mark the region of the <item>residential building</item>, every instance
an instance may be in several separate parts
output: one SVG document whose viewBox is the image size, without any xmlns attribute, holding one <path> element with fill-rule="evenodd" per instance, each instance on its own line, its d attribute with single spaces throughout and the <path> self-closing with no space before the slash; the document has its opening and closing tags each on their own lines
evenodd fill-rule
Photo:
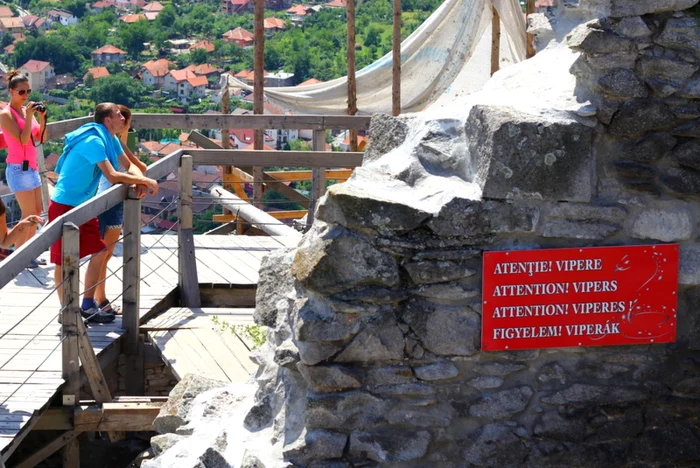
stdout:
<svg viewBox="0 0 700 468">
<path fill-rule="evenodd" d="M 191 44 L 191 41 L 188 39 L 171 39 L 166 41 L 170 44 L 170 51 L 175 54 L 178 54 L 188 52 Z"/>
<path fill-rule="evenodd" d="M 114 6 L 114 5 L 111 1 L 107 0 L 100 0 L 90 5 L 90 9 L 95 13 L 100 13 L 106 9 L 106 8 L 110 8 Z"/>
<path fill-rule="evenodd" d="M 147 4 L 142 7 L 143 11 L 146 12 L 159 13 L 164 7 L 161 3 L 157 1 L 153 1 L 153 2 Z"/>
<path fill-rule="evenodd" d="M 244 29 L 240 27 L 234 29 L 227 32 L 222 35 L 224 42 L 229 43 L 234 43 L 238 45 L 243 48 L 252 47 L 254 43 L 254 38 L 253 34 Z"/>
<path fill-rule="evenodd" d="M 195 75 L 200 76 L 206 77 L 208 81 L 218 80 L 222 71 L 210 64 L 202 64 L 200 65 L 190 65 L 185 69 L 192 71 Z M 214 86 L 218 88 L 218 83 Z"/>
<path fill-rule="evenodd" d="M 2 5 L 1 7 L 0 5 L 0 18 L 7 18 L 15 16 L 9 6 Z"/>
<path fill-rule="evenodd" d="M 203 48 L 207 53 L 211 53 L 215 51 L 215 45 L 211 42 L 205 39 L 200 41 L 199 41 L 189 47 L 189 51 L 191 52 L 196 49 Z"/>
<path fill-rule="evenodd" d="M 254 5 L 253 0 L 222 0 L 221 12 L 228 15 L 248 13 L 253 13 L 254 9 Z"/>
<path fill-rule="evenodd" d="M 140 20 L 144 20 L 148 21 L 148 19 L 145 14 L 127 14 L 122 16 L 118 19 L 123 22 L 129 24 L 135 23 Z"/>
<path fill-rule="evenodd" d="M 160 59 L 158 60 L 152 60 L 143 64 L 142 68 L 141 77 L 142 83 L 146 86 L 151 86 L 157 88 L 161 88 L 164 84 L 166 75 L 169 73 L 171 63 L 165 59 Z"/>
<path fill-rule="evenodd" d="M 17 69 L 28 78 L 30 88 L 36 90 L 46 89 L 46 81 L 55 75 L 54 68 L 49 62 L 34 60 L 30 60 Z"/>
<path fill-rule="evenodd" d="M 84 81 L 88 75 L 92 75 L 93 79 L 96 80 L 103 77 L 110 76 L 110 74 L 106 67 L 102 66 L 98 67 L 90 68 L 89 67 L 86 73 L 83 77 Z"/>
<path fill-rule="evenodd" d="M 7 46 L 4 48 L 5 55 L 6 54 L 10 56 L 14 54 L 15 45 L 13 44 L 11 44 Z"/>
<path fill-rule="evenodd" d="M 269 17 L 271 18 L 265 18 L 263 24 L 265 34 L 269 36 L 270 35 L 276 32 L 286 29 L 286 22 L 279 18 Z"/>
<path fill-rule="evenodd" d="M 345 9 L 347 6 L 347 0 L 333 0 L 329 2 L 324 4 L 323 6 L 329 8 L 341 8 Z"/>
<path fill-rule="evenodd" d="M 264 78 L 264 87 L 277 87 L 294 86 L 294 74 L 286 72 L 278 71 L 279 72 L 267 73 Z"/>
<path fill-rule="evenodd" d="M 323 82 L 322 81 L 314 78 L 311 78 L 297 85 L 298 86 L 306 86 L 318 84 Z"/>
<path fill-rule="evenodd" d="M 199 76 L 189 69 L 182 69 L 180 70 L 172 70 L 166 75 L 163 88 L 167 90 L 176 92 L 178 101 L 183 102 L 192 97 L 204 97 L 208 83 L 206 76 Z"/>
<path fill-rule="evenodd" d="M 106 45 L 91 52 L 93 64 L 97 66 L 106 65 L 113 63 L 125 63 L 127 53 L 124 51 L 112 45 Z"/>
<path fill-rule="evenodd" d="M 61 9 L 53 9 L 46 12 L 47 19 L 51 22 L 57 22 L 64 26 L 72 25 L 77 24 L 78 18 L 74 14 L 67 10 Z"/>
<path fill-rule="evenodd" d="M 9 34 L 22 33 L 25 27 L 23 20 L 19 17 L 2 17 L 0 20 L 0 33 L 5 34 Z"/>
<path fill-rule="evenodd" d="M 26 29 L 45 30 L 49 28 L 49 24 L 46 20 L 35 15 L 26 15 L 21 18 Z"/>
<path fill-rule="evenodd" d="M 62 74 L 60 75 L 55 75 L 47 80 L 45 85 L 46 89 L 59 89 L 69 91 L 75 88 L 76 82 L 75 77 L 70 74 Z"/>
<path fill-rule="evenodd" d="M 291 23 L 297 26 L 301 26 L 305 17 L 306 17 L 315 11 L 309 7 L 301 5 L 296 5 L 286 10 L 286 11 Z"/>
</svg>

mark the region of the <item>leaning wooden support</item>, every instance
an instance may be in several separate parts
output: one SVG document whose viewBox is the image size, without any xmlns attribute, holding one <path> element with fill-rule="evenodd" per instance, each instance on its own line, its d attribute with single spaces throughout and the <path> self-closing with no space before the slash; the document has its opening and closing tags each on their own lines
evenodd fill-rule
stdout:
<svg viewBox="0 0 700 468">
<path fill-rule="evenodd" d="M 192 308 L 201 306 L 200 300 L 196 260 L 194 246 L 192 199 L 193 160 L 191 156 L 183 155 L 179 172 L 180 187 L 179 210 L 179 223 L 178 236 L 179 246 L 178 251 L 179 277 L 179 284 L 183 305 Z"/>
<path fill-rule="evenodd" d="M 63 462 L 63 466 L 67 468 L 75 468 L 80 466 L 79 461 L 79 448 L 77 438 L 80 432 L 71 430 L 63 433 L 35 452 L 16 466 L 16 468 L 32 468 L 47 458 L 58 450 L 64 447 Z"/>
<path fill-rule="evenodd" d="M 210 189 L 210 193 L 218 203 L 232 211 L 235 215 L 239 215 L 250 222 L 269 235 L 274 236 L 283 236 L 301 239 L 301 233 L 284 224 L 267 213 L 249 204 L 245 203 L 234 194 L 224 189 L 219 185 L 215 185 Z"/>
</svg>

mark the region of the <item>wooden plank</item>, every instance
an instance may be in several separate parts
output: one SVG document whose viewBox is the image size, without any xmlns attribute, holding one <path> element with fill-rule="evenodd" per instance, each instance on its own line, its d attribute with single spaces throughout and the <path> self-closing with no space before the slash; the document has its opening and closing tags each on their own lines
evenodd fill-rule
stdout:
<svg viewBox="0 0 700 468">
<path fill-rule="evenodd" d="M 62 366 L 63 376 L 66 382 L 63 393 L 63 404 L 67 406 L 74 406 L 79 399 L 80 375 L 79 352 L 78 321 L 82 319 L 80 315 L 79 277 L 79 229 L 74 223 L 67 223 L 63 228 L 62 254 L 63 258 L 62 273 L 62 301 L 63 305 L 62 320 Z"/>
<path fill-rule="evenodd" d="M 186 153 L 194 157 L 194 163 L 198 165 L 220 165 L 251 166 L 256 165 L 262 167 L 280 166 L 299 167 L 338 167 L 353 168 L 362 165 L 363 152 L 319 152 L 309 151 L 227 150 L 188 149 Z"/>
<path fill-rule="evenodd" d="M 307 230 L 312 225 L 315 215 L 315 211 L 318 205 L 319 200 L 325 192 L 325 168 L 321 167 L 312 168 L 312 183 L 310 201 L 306 221 Z M 313 147 L 314 151 L 325 151 L 325 130 L 313 130 Z M 353 68 L 353 81 L 354 79 L 354 2 L 348 4 L 348 13 L 352 4 L 352 16 L 353 20 L 352 27 L 353 28 L 352 35 L 353 50 L 352 54 Z M 350 94 L 350 80 L 348 84 L 349 88 L 348 104 L 350 108 L 351 96 L 354 96 L 354 87 Z M 348 45 L 350 45 L 350 28 L 351 30 L 350 18 L 348 18 Z M 348 60 L 350 60 L 350 52 L 348 52 Z"/>
<path fill-rule="evenodd" d="M 496 8 L 492 6 L 492 22 L 491 31 L 492 35 L 491 50 L 491 76 L 499 70 L 500 66 L 500 53 L 501 31 L 501 21 L 500 16 Z"/>
<path fill-rule="evenodd" d="M 228 346 L 224 343 L 233 340 L 238 340 L 237 336 L 233 334 L 226 338 L 219 333 L 210 328 L 204 328 L 191 331 L 193 335 L 198 339 L 202 346 L 210 355 L 210 359 L 214 361 L 224 373 L 229 381 L 234 382 L 245 382 L 249 380 L 252 373 L 256 370 L 258 366 L 251 362 L 249 358 L 250 351 L 246 348 L 244 352 L 239 346 L 240 354 L 234 354 L 231 349 L 234 345 Z"/>
<path fill-rule="evenodd" d="M 52 454 L 63 447 L 69 442 L 77 438 L 80 432 L 76 431 L 67 431 L 54 439 L 18 464 L 15 468 L 32 468 Z M 76 445 L 69 445 L 68 453 L 64 452 L 63 459 L 63 464 L 64 468 L 75 468 L 79 466 L 79 447 Z"/>
<path fill-rule="evenodd" d="M 179 213 L 179 220 L 178 239 L 179 243 L 178 256 L 178 268 L 179 276 L 178 283 L 183 304 L 189 307 L 200 307 L 200 302 L 196 260 L 194 246 L 192 199 L 192 180 L 193 160 L 191 156 L 185 154 L 181 160 L 181 166 L 179 172 L 180 190 L 178 207 Z"/>
<path fill-rule="evenodd" d="M 309 170 L 298 170 L 296 171 L 267 171 L 266 173 L 278 180 L 287 182 L 312 180 L 312 172 Z M 325 169 L 325 175 L 326 179 L 330 180 L 345 181 L 352 175 L 353 169 Z"/>
<path fill-rule="evenodd" d="M 227 381 L 228 378 L 223 370 L 217 365 L 208 352 L 195 335 L 203 330 L 180 329 L 182 330 L 171 330 L 169 332 L 174 340 L 179 346 L 182 351 L 186 351 L 192 361 L 197 367 L 197 374 L 218 380 Z"/>
<path fill-rule="evenodd" d="M 81 320 L 77 322 L 78 334 L 78 340 L 81 362 L 84 371 L 94 399 L 99 403 L 107 402 L 111 400 L 112 396 L 107 386 L 105 378 L 90 341 L 85 326 Z"/>
<path fill-rule="evenodd" d="M 123 247 L 123 302 L 122 323 L 126 331 L 126 335 L 123 348 L 127 354 L 133 354 L 137 351 L 138 341 L 140 287 L 141 244 L 140 231 L 141 201 L 133 197 L 124 202 L 124 213 L 123 228 L 124 232 Z"/>
<path fill-rule="evenodd" d="M 393 0 L 392 40 L 392 116 L 398 116 L 401 112 L 401 15 L 402 9 L 401 0 Z"/>
<path fill-rule="evenodd" d="M 342 130 L 352 128 L 359 130 L 368 130 L 371 116 L 339 116 L 305 115 L 226 115 L 220 114 L 214 115 L 192 114 L 132 114 L 132 127 L 137 128 L 213 129 L 228 128 L 265 129 L 337 129 Z"/>
<path fill-rule="evenodd" d="M 163 331 L 154 331 L 148 333 L 149 338 L 153 344 L 155 344 L 164 361 L 172 371 L 175 376 L 178 380 L 182 379 L 187 372 L 197 372 L 198 366 L 192 360 L 189 354 L 183 351 L 168 330 Z"/>
</svg>

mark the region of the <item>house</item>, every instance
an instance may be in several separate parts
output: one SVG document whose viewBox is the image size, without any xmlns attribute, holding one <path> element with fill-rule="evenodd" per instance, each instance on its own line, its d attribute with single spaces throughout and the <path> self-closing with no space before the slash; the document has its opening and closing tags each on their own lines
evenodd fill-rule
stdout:
<svg viewBox="0 0 700 468">
<path fill-rule="evenodd" d="M 147 17 L 143 14 L 127 14 L 122 16 L 118 19 L 123 22 L 128 24 L 132 24 L 138 22 L 136 21 L 143 20 L 148 21 Z"/>
<path fill-rule="evenodd" d="M 339 143 L 338 145 L 342 151 L 349 151 L 350 149 L 349 132 L 345 131 L 340 134 L 340 138 L 344 138 L 341 143 L 337 138 L 335 142 Z M 358 151 L 364 151 L 368 143 L 369 136 L 364 135 L 358 135 L 357 138 Z"/>
<path fill-rule="evenodd" d="M 22 19 L 18 17 L 12 17 L 8 18 L 4 17 L 0 17 L 0 33 L 7 34 L 22 33 L 25 27 L 24 23 Z"/>
<path fill-rule="evenodd" d="M 152 60 L 143 64 L 141 76 L 142 82 L 145 86 L 151 86 L 156 88 L 160 88 L 164 85 L 165 77 L 169 72 L 171 63 L 166 59 L 161 59 L 157 60 Z"/>
<path fill-rule="evenodd" d="M 200 41 L 199 41 L 189 47 L 189 51 L 191 52 L 196 49 L 203 48 L 207 53 L 211 53 L 215 51 L 215 45 L 211 42 L 205 39 Z"/>
<path fill-rule="evenodd" d="M 206 76 L 198 76 L 193 71 L 186 69 L 180 70 L 171 70 L 165 78 L 164 89 L 177 92 L 177 99 L 182 102 L 186 101 L 191 97 L 204 97 L 208 83 Z"/>
<path fill-rule="evenodd" d="M 254 43 L 254 38 L 253 34 L 244 29 L 238 26 L 236 29 L 230 30 L 222 35 L 223 39 L 225 43 L 234 43 L 244 48 L 248 47 L 252 47 Z"/>
<path fill-rule="evenodd" d="M 97 66 L 105 65 L 113 63 L 124 63 L 126 56 L 126 52 L 112 45 L 106 45 L 91 52 L 93 64 Z"/>
<path fill-rule="evenodd" d="M 169 91 L 177 91 L 179 84 L 187 80 L 188 76 L 196 76 L 192 71 L 185 69 L 178 70 L 170 70 L 164 79 L 163 89 Z"/>
<path fill-rule="evenodd" d="M 286 29 L 286 22 L 281 19 L 272 17 L 270 18 L 265 18 L 263 24 L 265 34 L 269 35 L 276 32 Z"/>
<path fill-rule="evenodd" d="M 53 23 L 57 22 L 64 26 L 67 26 L 77 24 L 78 18 L 74 14 L 67 10 L 61 9 L 54 9 L 47 11 L 46 16 L 49 21 Z"/>
<path fill-rule="evenodd" d="M 163 11 L 164 7 L 161 3 L 157 1 L 153 1 L 153 2 L 147 4 L 142 7 L 143 11 L 146 12 L 159 13 L 162 9 Z"/>
<path fill-rule="evenodd" d="M 203 76 L 207 78 L 207 80 L 214 80 L 218 81 L 221 73 L 221 70 L 217 68 L 210 64 L 202 64 L 200 65 L 190 65 L 185 69 L 192 71 L 195 75 L 199 76 Z M 217 85 L 218 88 L 218 82 Z"/>
<path fill-rule="evenodd" d="M 311 78 L 297 85 L 298 86 L 306 86 L 318 84 L 323 82 L 322 81 L 314 78 Z"/>
<path fill-rule="evenodd" d="M 45 87 L 48 89 L 59 89 L 69 91 L 75 89 L 76 81 L 74 76 L 70 74 L 62 74 L 60 75 L 55 75 L 47 80 Z"/>
<path fill-rule="evenodd" d="M 3 5 L 1 6 L 0 7 L 0 18 L 7 18 L 12 17 L 15 15 L 14 14 L 10 8 L 10 7 Z"/>
<path fill-rule="evenodd" d="M 49 62 L 45 62 L 32 59 L 17 69 L 28 78 L 30 88 L 36 90 L 46 89 L 46 81 L 54 76 L 54 67 Z"/>
<path fill-rule="evenodd" d="M 49 24 L 46 20 L 35 15 L 26 15 L 21 18 L 24 24 L 25 28 L 30 29 L 41 30 L 45 30 L 49 28 Z"/>
<path fill-rule="evenodd" d="M 166 41 L 170 44 L 170 52 L 177 54 L 183 53 L 188 51 L 191 45 L 191 41 L 187 39 L 171 39 Z"/>
<path fill-rule="evenodd" d="M 277 87 L 294 86 L 294 73 L 278 71 L 278 72 L 269 73 L 265 75 L 264 80 L 264 87 Z"/>
<path fill-rule="evenodd" d="M 341 8 L 345 9 L 347 6 L 347 0 L 333 0 L 329 2 L 324 4 L 323 6 L 327 8 Z"/>
<path fill-rule="evenodd" d="M 159 13 L 160 12 L 144 12 L 143 14 L 145 17 L 149 22 L 154 21 L 157 17 Z"/>
<path fill-rule="evenodd" d="M 14 44 L 10 44 L 4 48 L 5 54 L 9 55 L 13 55 L 14 53 L 15 46 Z"/>
<path fill-rule="evenodd" d="M 89 67 L 83 78 L 84 81 L 88 75 L 92 75 L 92 79 L 96 80 L 103 77 L 110 76 L 110 74 L 106 67 L 102 66 L 98 67 L 90 68 Z"/>
<path fill-rule="evenodd" d="M 221 12 L 228 15 L 248 13 L 254 13 L 254 4 L 253 0 L 222 0 Z"/>
<path fill-rule="evenodd" d="M 296 5 L 286 10 L 286 11 L 291 23 L 297 26 L 301 26 L 305 17 L 306 17 L 315 11 L 312 8 L 301 5 Z"/>
<path fill-rule="evenodd" d="M 90 7 L 93 12 L 98 14 L 102 12 L 107 8 L 110 8 L 115 6 L 111 1 L 105 0 L 99 0 L 91 5 Z"/>
</svg>

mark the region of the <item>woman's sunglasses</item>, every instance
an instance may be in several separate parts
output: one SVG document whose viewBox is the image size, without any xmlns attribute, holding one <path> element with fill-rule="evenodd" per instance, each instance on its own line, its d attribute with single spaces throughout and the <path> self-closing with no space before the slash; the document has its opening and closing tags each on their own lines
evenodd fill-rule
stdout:
<svg viewBox="0 0 700 468">
<path fill-rule="evenodd" d="M 23 96 L 26 94 L 31 94 L 32 90 L 31 89 L 27 89 L 25 90 L 18 90 L 17 93 L 18 95 Z"/>
</svg>

